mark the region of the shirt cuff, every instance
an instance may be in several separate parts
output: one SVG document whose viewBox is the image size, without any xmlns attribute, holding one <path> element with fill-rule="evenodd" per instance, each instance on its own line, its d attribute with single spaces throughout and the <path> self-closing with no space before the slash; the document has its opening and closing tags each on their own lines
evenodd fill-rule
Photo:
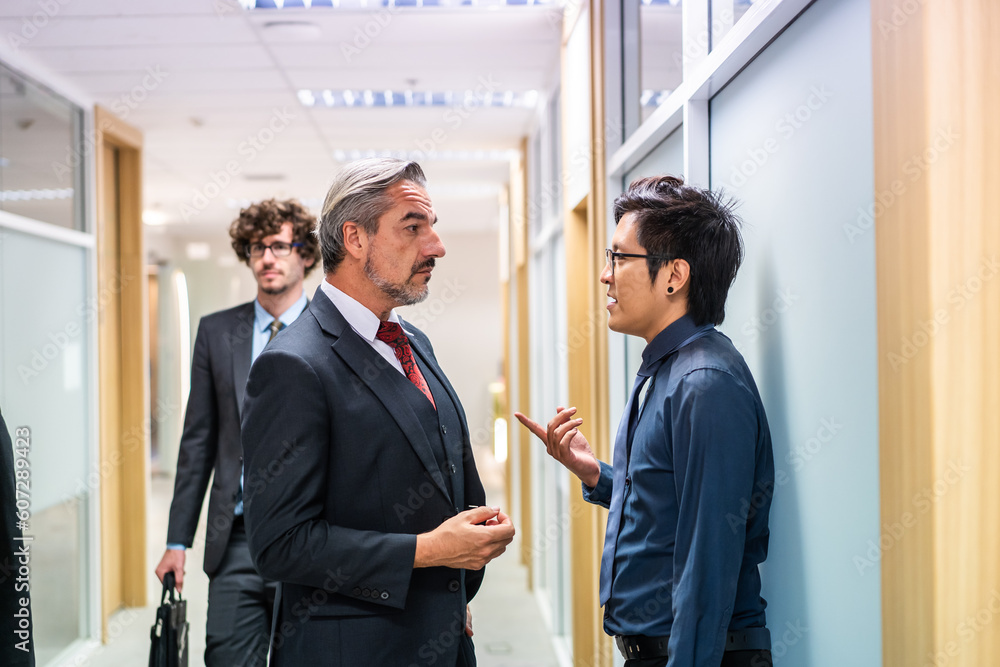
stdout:
<svg viewBox="0 0 1000 667">
<path fill-rule="evenodd" d="M 591 503 L 600 505 L 606 508 L 609 507 L 612 493 L 613 473 L 612 466 L 602 461 L 599 461 L 600 469 L 600 476 L 598 482 L 594 487 L 590 487 L 585 484 L 581 483 L 584 500 Z"/>
<path fill-rule="evenodd" d="M 186 546 L 182 544 L 169 543 L 165 546 L 169 550 L 177 550 L 184 551 L 186 550 Z"/>
</svg>

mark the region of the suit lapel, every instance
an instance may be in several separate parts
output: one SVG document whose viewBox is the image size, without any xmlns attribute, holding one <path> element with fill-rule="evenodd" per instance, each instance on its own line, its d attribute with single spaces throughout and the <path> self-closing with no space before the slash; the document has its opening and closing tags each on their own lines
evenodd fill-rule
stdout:
<svg viewBox="0 0 1000 667">
<path fill-rule="evenodd" d="M 379 400 L 400 428 L 432 479 L 444 496 L 450 499 L 450 495 L 444 484 L 444 478 L 435 458 L 429 441 L 416 415 L 395 382 L 398 372 L 349 326 L 339 311 L 326 295 L 317 293 L 309 308 L 323 329 L 337 338 L 331 348 Z"/>
<path fill-rule="evenodd" d="M 416 336 L 410 338 L 411 347 L 431 371 L 445 390 L 456 409 L 463 432 L 463 441 L 471 438 L 468 429 L 467 422 L 462 405 L 452 386 L 430 352 Z"/>
<path fill-rule="evenodd" d="M 233 327 L 229 337 L 232 342 L 232 358 L 233 380 L 238 411 L 241 417 L 245 389 L 251 364 L 254 317 L 254 307 L 252 301 L 245 308 L 239 311 L 233 322 Z"/>
</svg>

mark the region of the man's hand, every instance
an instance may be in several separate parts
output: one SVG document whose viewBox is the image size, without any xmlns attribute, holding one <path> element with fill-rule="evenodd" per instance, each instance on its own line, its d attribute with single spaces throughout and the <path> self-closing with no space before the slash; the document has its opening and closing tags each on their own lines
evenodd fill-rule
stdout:
<svg viewBox="0 0 1000 667">
<path fill-rule="evenodd" d="M 589 487 L 595 487 L 600 478 L 600 465 L 588 442 L 578 429 L 583 422 L 582 418 L 570 419 L 577 412 L 576 407 L 566 408 L 559 406 L 556 414 L 545 427 L 518 412 L 514 414 L 520 422 L 545 443 L 548 454 L 559 462 Z"/>
<path fill-rule="evenodd" d="M 154 572 L 162 584 L 166 572 L 174 571 L 177 592 L 182 592 L 183 585 L 184 569 L 186 558 L 186 551 L 178 549 L 167 549 L 160 562 Z"/>
<path fill-rule="evenodd" d="M 497 508 L 479 507 L 456 514 L 431 532 L 417 535 L 414 568 L 442 566 L 460 569 L 478 570 L 503 553 L 513 538 L 515 531 L 511 519 Z"/>
<path fill-rule="evenodd" d="M 467 612 L 465 632 L 467 636 L 471 638 L 474 634 L 472 622 L 472 618 L 471 609 L 469 605 L 467 605 Z"/>
</svg>

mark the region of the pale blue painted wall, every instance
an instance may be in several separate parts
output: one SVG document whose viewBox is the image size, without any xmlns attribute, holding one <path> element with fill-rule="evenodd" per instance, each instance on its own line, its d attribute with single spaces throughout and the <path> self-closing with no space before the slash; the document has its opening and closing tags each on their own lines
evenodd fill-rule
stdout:
<svg viewBox="0 0 1000 667">
<path fill-rule="evenodd" d="M 881 666 L 880 563 L 868 551 L 879 538 L 879 515 L 875 249 L 872 229 L 858 235 L 848 233 L 874 201 L 870 7 L 866 0 L 818 0 L 711 102 L 711 188 L 723 188 L 742 202 L 747 258 L 730 295 L 724 330 L 742 350 L 757 379 L 770 420 L 778 478 L 771 515 L 771 553 L 763 568 L 776 665 L 791 667 Z"/>
</svg>

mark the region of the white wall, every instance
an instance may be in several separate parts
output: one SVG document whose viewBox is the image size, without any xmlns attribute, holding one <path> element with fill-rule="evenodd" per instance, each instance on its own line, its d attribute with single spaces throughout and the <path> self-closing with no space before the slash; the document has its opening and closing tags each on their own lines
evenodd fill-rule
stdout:
<svg viewBox="0 0 1000 667">
<path fill-rule="evenodd" d="M 865 555 L 879 530 L 877 375 L 874 233 L 848 239 L 843 229 L 874 201 L 870 7 L 866 0 L 818 0 L 711 102 L 711 188 L 723 188 L 742 201 L 747 258 L 729 298 L 724 330 L 744 353 L 761 390 L 773 437 L 777 483 L 772 506 L 770 554 L 762 569 L 776 664 L 797 667 L 873 666 L 881 663 L 880 564 L 858 568 L 856 557 Z"/>
</svg>

